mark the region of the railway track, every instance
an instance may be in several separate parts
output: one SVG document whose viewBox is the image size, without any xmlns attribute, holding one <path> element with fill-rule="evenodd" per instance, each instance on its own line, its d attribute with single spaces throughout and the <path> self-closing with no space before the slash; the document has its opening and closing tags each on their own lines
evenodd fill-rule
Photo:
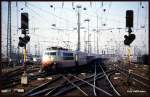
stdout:
<svg viewBox="0 0 150 97">
<path fill-rule="evenodd" d="M 110 76 L 106 74 L 106 73 L 100 65 L 99 65 L 103 72 L 106 78 L 114 92 L 118 95 L 116 96 L 122 96 L 120 94 L 115 88 L 110 80 L 108 76 Z"/>
<path fill-rule="evenodd" d="M 7 88 L 9 88 L 17 85 L 20 84 L 21 76 L 22 72 L 23 74 L 23 69 L 21 68 L 17 68 L 19 69 L 14 70 L 10 72 L 9 73 L 11 74 L 2 75 L 4 76 L 1 80 L 2 85 L 2 89 Z M 38 74 L 33 74 L 33 73 L 38 71 L 40 69 L 36 68 L 32 67 L 33 68 L 29 67 L 27 70 L 27 73 L 31 73 L 34 75 L 28 75 L 29 79 L 29 80 L 33 80 L 37 78 L 37 77 L 44 76 L 44 74 L 36 73 Z"/>
<path fill-rule="evenodd" d="M 108 90 L 103 89 L 100 87 L 96 86 L 96 81 L 105 79 L 106 74 L 105 76 L 103 71 L 103 73 L 99 73 L 97 76 L 95 71 L 95 73 L 93 75 L 85 79 L 83 79 L 77 76 L 70 74 L 70 75 L 76 79 L 78 80 L 74 82 L 74 81 L 67 79 L 67 77 L 63 76 L 68 82 L 69 83 L 73 86 L 71 87 L 69 87 L 58 93 L 52 96 L 60 96 L 64 95 L 69 91 L 73 90 L 73 89 L 75 90 L 76 89 L 81 92 L 84 96 L 90 96 L 92 95 L 97 96 L 97 93 L 98 92 L 99 92 L 99 96 L 102 95 L 112 96 L 116 94 L 116 95 L 120 96 L 121 95 L 117 92 L 113 93 L 112 94 L 108 92 Z M 111 88 L 109 87 L 108 87 L 109 89 Z M 96 66 L 95 69 L 96 70 Z M 94 81 L 94 85 L 93 83 Z M 86 85 L 86 89 L 85 87 Z M 84 86 L 84 90 L 83 88 Z M 97 92 L 95 91 L 97 90 Z M 111 73 L 110 74 L 111 76 Z M 90 89 L 92 90 L 89 90 Z"/>
<path fill-rule="evenodd" d="M 49 92 L 47 91 L 54 90 L 52 89 L 59 87 L 54 85 L 57 83 L 65 84 L 66 82 L 65 80 L 65 83 L 63 79 L 62 81 L 62 76 L 59 76 L 57 77 L 51 81 L 49 81 L 45 83 L 44 83 L 41 85 L 37 87 L 36 87 L 22 95 L 27 96 L 34 96 L 39 95 L 37 96 L 42 95 L 44 95 L 42 94 Z M 51 85 L 51 86 L 50 87 L 50 85 Z"/>
<path fill-rule="evenodd" d="M 104 71 L 99 73 L 96 72 L 96 66 L 98 65 L 95 65 L 95 70 L 94 74 L 90 74 L 90 76 L 86 76 L 85 78 L 81 78 L 77 75 L 69 74 L 62 74 L 55 79 L 53 80 L 43 84 L 29 91 L 24 94 L 26 96 L 39 96 L 43 95 L 48 96 L 62 96 L 66 95 L 71 92 L 73 91 L 77 91 L 80 92 L 81 95 L 86 96 L 92 95 L 97 96 L 97 94 L 100 95 L 107 95 L 111 96 L 116 95 L 120 96 L 121 95 L 117 92 L 113 90 L 115 90 L 113 86 L 111 85 L 109 81 L 106 81 L 108 76 L 109 76 L 114 73 L 116 72 L 113 70 Z M 100 81 L 104 83 L 107 83 L 107 89 L 102 87 L 97 86 L 98 81 Z M 108 91 L 114 91 L 110 93 Z M 108 74 L 108 75 L 106 78 L 107 72 Z M 87 90 L 90 89 L 90 92 Z M 102 67 L 101 68 L 103 71 Z M 108 83 L 109 82 L 109 85 Z"/>
<path fill-rule="evenodd" d="M 17 68 L 11 71 L 4 73 L 5 74 L 2 73 L 1 77 L 4 78 L 0 80 L 4 80 L 10 77 L 15 76 L 21 74 L 21 72 L 23 69 L 24 68 L 21 67 Z"/>
<path fill-rule="evenodd" d="M 135 81 L 148 88 L 150 87 L 148 84 L 149 83 L 149 79 L 144 78 L 141 76 L 134 73 L 131 73 L 130 76 L 130 78 Z M 119 72 L 125 75 L 125 76 L 129 76 L 128 74 L 128 70 L 122 69 L 119 67 L 117 69 L 118 73 Z"/>
<path fill-rule="evenodd" d="M 110 79 L 111 75 L 112 75 L 119 72 L 127 76 L 128 76 L 128 72 L 124 70 L 112 68 L 105 71 L 101 65 L 95 64 L 94 70 L 94 72 L 92 73 L 87 73 L 87 75 L 83 77 L 83 75 L 79 74 L 75 74 L 67 73 L 69 74 L 52 75 L 57 77 L 54 78 L 54 79 L 47 82 L 37 87 L 33 88 L 25 93 L 20 95 L 29 96 L 66 96 L 78 95 L 85 96 L 121 96 L 121 95 L 115 88 L 112 83 Z M 29 79 L 32 80 L 37 79 L 37 77 L 42 77 L 40 76 L 47 77 L 41 74 L 36 74 L 38 75 L 30 75 Z M 132 75 L 132 79 L 142 84 L 145 84 L 146 87 L 148 85 L 141 81 L 140 80 L 142 79 L 137 79 L 136 77 Z M 15 79 L 14 77 L 13 81 Z M 139 75 L 138 77 L 140 77 Z M 102 72 L 99 72 L 100 71 Z"/>
</svg>

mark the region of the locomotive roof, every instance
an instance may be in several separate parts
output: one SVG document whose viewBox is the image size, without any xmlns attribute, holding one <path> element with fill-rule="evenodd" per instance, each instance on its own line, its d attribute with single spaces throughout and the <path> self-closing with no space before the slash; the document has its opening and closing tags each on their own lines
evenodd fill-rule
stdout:
<svg viewBox="0 0 150 97">
<path fill-rule="evenodd" d="M 47 48 L 47 50 L 63 50 L 68 51 L 68 49 L 61 47 L 49 47 L 51 48 Z"/>
</svg>

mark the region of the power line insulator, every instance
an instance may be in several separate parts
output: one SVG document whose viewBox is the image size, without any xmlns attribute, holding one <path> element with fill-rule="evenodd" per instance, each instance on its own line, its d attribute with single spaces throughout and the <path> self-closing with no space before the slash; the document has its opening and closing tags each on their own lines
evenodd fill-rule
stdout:
<svg viewBox="0 0 150 97">
<path fill-rule="evenodd" d="M 86 8 L 83 8 L 83 10 L 86 10 Z"/>
<path fill-rule="evenodd" d="M 50 5 L 51 8 L 53 8 L 53 5 Z"/>
<path fill-rule="evenodd" d="M 106 10 L 107 9 L 103 9 L 104 13 Z"/>
</svg>

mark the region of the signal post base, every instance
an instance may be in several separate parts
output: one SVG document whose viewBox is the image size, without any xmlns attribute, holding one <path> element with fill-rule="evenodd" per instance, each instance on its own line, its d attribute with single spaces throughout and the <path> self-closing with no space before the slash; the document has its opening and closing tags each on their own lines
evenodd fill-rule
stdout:
<svg viewBox="0 0 150 97">
<path fill-rule="evenodd" d="M 24 86 L 28 86 L 28 77 L 26 72 L 24 70 L 24 72 L 21 77 L 21 85 Z"/>
</svg>

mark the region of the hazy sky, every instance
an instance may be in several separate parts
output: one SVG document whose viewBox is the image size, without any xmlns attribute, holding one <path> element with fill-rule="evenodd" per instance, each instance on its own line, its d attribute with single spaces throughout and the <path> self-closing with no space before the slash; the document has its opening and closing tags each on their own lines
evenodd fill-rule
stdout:
<svg viewBox="0 0 150 97">
<path fill-rule="evenodd" d="M 25 2 L 18 2 L 16 6 L 16 2 L 12 2 L 11 4 L 12 11 L 11 15 L 12 21 L 12 44 L 16 49 L 19 41 L 18 37 L 22 35 L 20 30 L 17 31 L 17 28 L 20 28 L 21 12 L 28 12 L 29 16 L 29 36 L 31 36 L 31 39 L 27 46 L 30 51 L 33 55 L 35 52 L 35 45 L 38 45 L 37 48 L 39 47 L 41 53 L 48 46 L 52 46 L 56 45 L 63 46 L 67 46 L 67 42 L 62 41 L 69 41 L 70 47 L 71 49 L 75 50 L 77 45 L 77 30 L 73 30 L 73 28 L 77 28 L 77 11 L 76 6 L 81 4 L 82 8 L 80 9 L 81 21 L 81 27 L 84 27 L 84 29 L 81 29 L 81 51 L 85 50 L 84 49 L 84 41 L 87 41 L 88 23 L 83 20 L 90 19 L 89 26 L 89 31 L 91 38 L 90 37 L 92 48 L 92 52 L 96 52 L 96 43 L 97 33 L 92 29 L 97 29 L 97 15 L 98 17 L 98 47 L 100 53 L 107 48 L 112 49 L 117 49 L 118 53 L 122 54 L 126 53 L 126 47 L 123 42 L 124 40 L 124 35 L 128 34 L 127 30 L 125 26 L 125 22 L 126 10 L 134 10 L 134 23 L 133 32 L 136 36 L 135 41 L 131 45 L 134 51 L 139 51 L 139 50 L 143 53 L 148 53 L 148 20 L 148 2 L 138 2 L 140 1 L 134 2 L 118 2 L 114 1 L 110 2 L 73 2 L 75 3 L 69 2 L 27 2 L 25 6 Z M 2 52 L 6 55 L 7 31 L 7 24 L 8 6 L 8 2 L 2 2 Z M 51 25 L 56 23 L 56 28 Z M 49 7 L 53 4 L 53 8 Z M 83 10 L 84 7 L 88 10 Z M 103 26 L 104 23 L 107 26 Z M 73 7 L 75 8 L 73 11 Z M 117 28 L 121 28 L 120 30 Z"/>
</svg>

